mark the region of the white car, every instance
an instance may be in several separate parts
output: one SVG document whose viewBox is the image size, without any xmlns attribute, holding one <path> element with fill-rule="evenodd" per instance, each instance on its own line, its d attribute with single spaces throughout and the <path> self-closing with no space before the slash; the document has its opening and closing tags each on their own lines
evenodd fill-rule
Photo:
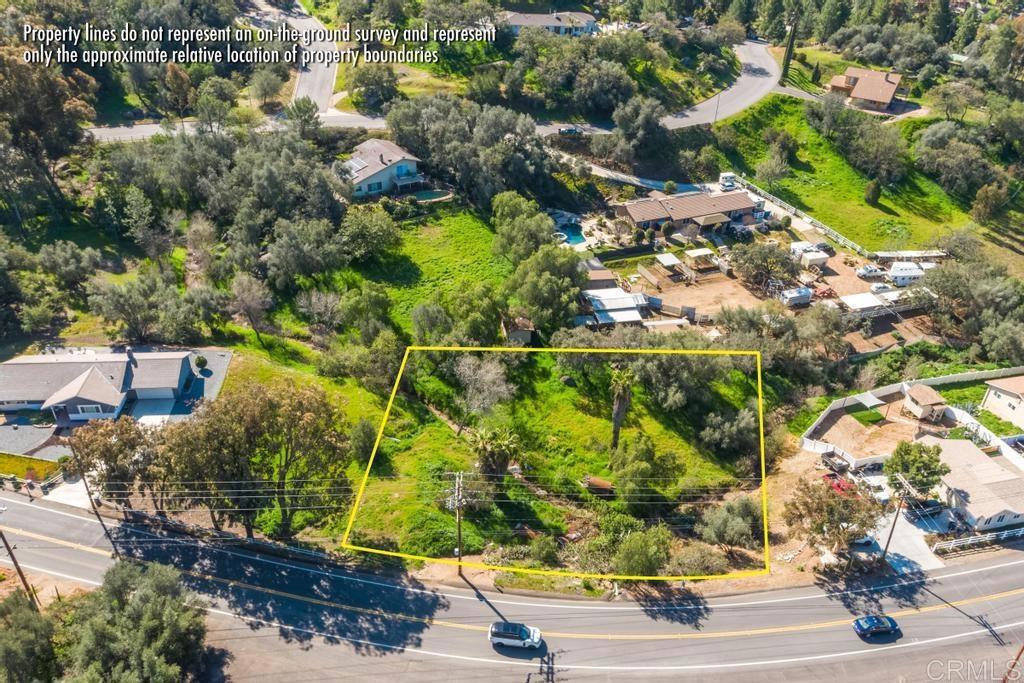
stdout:
<svg viewBox="0 0 1024 683">
<path fill-rule="evenodd" d="M 866 279 L 879 277 L 883 276 L 886 272 L 884 269 L 872 264 L 868 264 L 859 268 L 855 271 L 857 276 Z"/>
<path fill-rule="evenodd" d="M 542 635 L 540 629 L 519 623 L 502 621 L 492 623 L 488 633 L 488 640 L 495 646 L 504 646 L 534 649 L 538 649 L 542 642 Z"/>
<path fill-rule="evenodd" d="M 875 283 L 871 285 L 870 290 L 873 293 L 879 293 L 891 291 L 895 289 L 893 286 L 887 283 Z"/>
</svg>

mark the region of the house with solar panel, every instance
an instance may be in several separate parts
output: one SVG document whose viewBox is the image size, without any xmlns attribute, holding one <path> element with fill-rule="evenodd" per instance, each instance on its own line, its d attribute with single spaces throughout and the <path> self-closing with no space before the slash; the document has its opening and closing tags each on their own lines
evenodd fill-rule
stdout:
<svg viewBox="0 0 1024 683">
<path fill-rule="evenodd" d="M 351 156 L 341 164 L 343 174 L 352 184 L 354 198 L 363 198 L 385 194 L 407 192 L 421 189 L 427 183 L 426 178 L 418 170 L 419 159 L 391 141 L 379 139 L 369 139 L 355 147 Z"/>
</svg>

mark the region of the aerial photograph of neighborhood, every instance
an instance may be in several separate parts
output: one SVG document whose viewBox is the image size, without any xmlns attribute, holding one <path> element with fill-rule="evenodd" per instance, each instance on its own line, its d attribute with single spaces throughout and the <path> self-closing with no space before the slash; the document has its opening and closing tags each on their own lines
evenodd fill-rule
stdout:
<svg viewBox="0 0 1024 683">
<path fill-rule="evenodd" d="M 577 681 L 1024 682 L 1024 1 L 986 0 L 0 0 L 0 683 L 238 683 L 367 680 L 521 683 Z"/>
</svg>

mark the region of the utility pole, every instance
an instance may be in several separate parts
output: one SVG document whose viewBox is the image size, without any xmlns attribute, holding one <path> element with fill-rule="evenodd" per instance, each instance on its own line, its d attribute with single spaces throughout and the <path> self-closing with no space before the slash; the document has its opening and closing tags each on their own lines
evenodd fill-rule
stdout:
<svg viewBox="0 0 1024 683">
<path fill-rule="evenodd" d="M 1016 670 L 1017 665 L 1024 654 L 1024 642 L 1022 645 L 1013 661 L 1010 664 L 1007 671 L 1002 680 L 1002 683 L 1008 683 L 1012 680 L 1016 680 L 1016 678 L 1010 678 Z"/>
<path fill-rule="evenodd" d="M 122 560 L 120 553 L 104 520 L 101 516 L 90 488 L 86 474 L 85 469 L 82 465 L 82 460 L 74 448 L 71 448 L 76 467 L 82 479 L 90 504 L 90 506 L 103 530 L 106 537 L 111 546 L 115 559 Z"/>
<path fill-rule="evenodd" d="M 916 497 L 921 497 L 921 495 L 914 486 L 910 484 L 902 474 L 897 473 L 896 476 L 904 487 L 904 491 L 900 497 L 899 503 L 881 558 L 882 562 L 885 562 L 890 543 L 894 533 L 895 528 L 905 503 L 908 494 L 912 495 Z"/>
<path fill-rule="evenodd" d="M 12 547 L 9 543 L 2 529 L 0 529 L 0 539 L 18 574 L 31 605 L 37 612 L 40 609 L 34 592 L 28 582 L 16 558 Z M 0 513 L 6 511 L 6 507 L 1 507 Z"/>
<path fill-rule="evenodd" d="M 454 487 L 448 501 L 448 508 L 454 510 L 456 516 L 457 532 L 457 541 L 456 554 L 459 560 L 458 569 L 458 576 L 463 577 L 462 556 L 463 556 L 462 527 L 462 511 L 465 504 L 463 472 L 455 472 L 455 478 Z"/>
</svg>

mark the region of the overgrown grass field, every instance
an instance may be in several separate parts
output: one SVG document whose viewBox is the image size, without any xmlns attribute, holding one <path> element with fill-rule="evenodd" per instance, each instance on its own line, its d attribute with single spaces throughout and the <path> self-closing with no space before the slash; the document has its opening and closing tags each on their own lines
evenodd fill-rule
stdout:
<svg viewBox="0 0 1024 683">
<path fill-rule="evenodd" d="M 735 170 L 755 179 L 755 167 L 770 152 L 762 134 L 769 128 L 785 129 L 800 143 L 790 175 L 780 182 L 775 194 L 869 249 L 880 250 L 890 248 L 905 249 L 925 246 L 944 233 L 970 224 L 965 208 L 944 192 L 936 183 L 917 171 L 913 171 L 897 186 L 885 189 L 877 205 L 869 205 L 863 198 L 868 179 L 847 163 L 832 143 L 823 137 L 806 122 L 803 101 L 774 94 L 742 113 L 726 121 L 738 134 L 739 142 L 736 151 L 727 155 Z"/>
</svg>

